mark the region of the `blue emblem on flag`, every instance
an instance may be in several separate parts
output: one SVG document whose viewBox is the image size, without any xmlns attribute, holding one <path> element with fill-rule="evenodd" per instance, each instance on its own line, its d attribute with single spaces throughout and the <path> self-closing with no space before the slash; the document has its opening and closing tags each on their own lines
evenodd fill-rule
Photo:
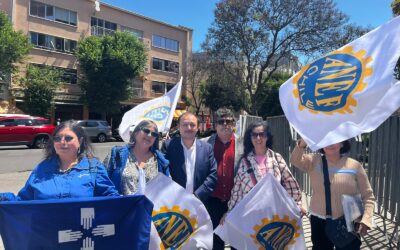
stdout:
<svg viewBox="0 0 400 250">
<path fill-rule="evenodd" d="M 364 59 L 365 50 L 353 54 L 351 46 L 341 51 L 336 51 L 318 60 L 302 69 L 300 73 L 295 77 L 294 82 L 298 88 L 295 91 L 295 96 L 299 98 L 300 106 L 301 111 L 305 106 L 312 112 L 321 112 L 329 114 L 333 112 L 346 113 L 353 113 L 349 106 L 356 106 L 357 102 L 353 97 L 354 94 L 363 90 L 366 85 L 363 81 L 365 77 L 372 74 L 372 70 L 366 68 L 366 64 L 371 60 L 370 58 Z"/>
<path fill-rule="evenodd" d="M 170 107 L 166 106 L 161 106 L 163 107 L 159 107 L 152 109 L 145 114 L 144 117 L 155 121 L 161 121 L 165 119 L 169 116 L 171 109 Z"/>
<path fill-rule="evenodd" d="M 180 211 L 178 206 L 174 206 L 171 210 L 166 207 L 161 207 L 159 212 L 154 211 L 152 219 L 157 230 L 163 245 L 162 247 L 168 249 L 178 249 L 189 239 L 192 234 L 197 223 L 196 219 L 190 218 L 190 212 L 187 210 Z"/>
<path fill-rule="evenodd" d="M 287 249 L 288 246 L 295 243 L 295 238 L 299 237 L 299 233 L 300 227 L 297 223 L 296 219 L 290 221 L 288 216 L 284 216 L 282 220 L 278 215 L 274 215 L 271 220 L 267 219 L 262 219 L 262 225 L 256 225 L 254 228 L 255 234 L 250 236 L 254 239 L 254 241 L 261 247 L 258 249 L 275 250 L 277 249 L 282 250 Z"/>
</svg>

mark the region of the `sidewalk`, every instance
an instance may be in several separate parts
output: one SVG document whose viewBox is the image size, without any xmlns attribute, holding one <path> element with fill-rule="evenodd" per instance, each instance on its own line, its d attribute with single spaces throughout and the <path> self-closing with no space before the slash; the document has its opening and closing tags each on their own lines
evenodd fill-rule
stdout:
<svg viewBox="0 0 400 250">
<path fill-rule="evenodd" d="M 362 250 L 371 249 L 377 249 L 381 250 L 392 249 L 400 249 L 398 245 L 398 241 L 399 239 L 397 235 L 392 239 L 393 232 L 395 225 L 390 221 L 384 221 L 382 217 L 375 213 L 376 228 L 370 231 L 363 239 Z M 28 178 L 30 174 L 30 170 L 25 172 L 9 173 L 4 174 L 0 174 L 0 192 L 12 192 L 17 193 L 21 189 Z M 311 236 L 311 230 L 309 221 L 307 217 L 303 217 L 303 228 L 305 235 L 307 249 L 312 249 Z M 305 195 L 303 198 L 303 204 L 308 204 Z M 0 249 L 4 249 L 3 245 L 0 239 Z"/>
</svg>

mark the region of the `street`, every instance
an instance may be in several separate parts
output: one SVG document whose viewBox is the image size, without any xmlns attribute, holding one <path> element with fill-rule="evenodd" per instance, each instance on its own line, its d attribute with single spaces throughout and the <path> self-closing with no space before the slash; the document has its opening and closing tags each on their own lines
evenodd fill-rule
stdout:
<svg viewBox="0 0 400 250">
<path fill-rule="evenodd" d="M 12 146 L 7 147 L 0 147 L 0 174 L 16 172 L 21 172 L 31 170 L 43 159 L 44 155 L 43 150 L 39 149 L 30 149 L 25 146 Z M 123 145 L 123 142 L 119 142 L 111 141 L 113 142 L 101 143 L 92 143 L 94 150 L 94 155 L 102 161 L 110 151 L 111 147 L 115 145 Z"/>
</svg>

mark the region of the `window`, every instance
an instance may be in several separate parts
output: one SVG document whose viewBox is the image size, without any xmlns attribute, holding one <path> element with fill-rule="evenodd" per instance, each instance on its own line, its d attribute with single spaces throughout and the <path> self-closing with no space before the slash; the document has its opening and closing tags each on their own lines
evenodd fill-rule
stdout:
<svg viewBox="0 0 400 250">
<path fill-rule="evenodd" d="M 152 65 L 153 69 L 169 72 L 175 73 L 179 73 L 179 64 L 180 63 L 167 60 L 157 58 L 153 58 L 153 62 Z"/>
<path fill-rule="evenodd" d="M 153 46 L 169 50 L 177 52 L 179 52 L 179 41 L 163 37 L 157 35 L 153 35 L 152 40 L 152 44 Z"/>
<path fill-rule="evenodd" d="M 117 24 L 94 17 L 91 17 L 91 34 L 94 35 L 99 36 L 106 35 L 114 33 L 117 29 Z"/>
<path fill-rule="evenodd" d="M 76 12 L 61 8 L 35 1 L 31 1 L 30 8 L 30 15 L 42 18 L 49 20 L 63 23 L 75 26 L 77 25 L 77 14 Z"/>
<path fill-rule="evenodd" d="M 142 39 L 143 39 L 143 31 L 137 30 L 127 27 L 121 26 L 121 31 L 130 33 L 137 37 L 137 38 Z"/>
<path fill-rule="evenodd" d="M 172 89 L 175 85 L 175 84 L 168 83 L 164 82 L 153 81 L 152 84 L 152 92 L 154 93 L 163 94 L 167 92 Z"/>
<path fill-rule="evenodd" d="M 77 70 L 75 69 L 64 68 L 53 66 L 48 66 L 51 68 L 61 71 L 63 74 L 61 78 L 62 78 L 62 83 L 67 84 L 77 84 Z M 43 68 L 47 65 L 41 64 L 31 64 L 33 65 L 40 68 Z"/>
<path fill-rule="evenodd" d="M 67 39 L 48 35 L 34 32 L 30 32 L 30 36 L 31 42 L 35 47 L 38 47 L 52 50 L 61 51 L 59 52 L 73 53 L 76 48 L 77 44 L 77 41 Z"/>
<path fill-rule="evenodd" d="M 0 126 L 15 126 L 16 122 L 15 124 L 15 119 L 6 119 L 1 121 L 0 122 Z"/>
</svg>

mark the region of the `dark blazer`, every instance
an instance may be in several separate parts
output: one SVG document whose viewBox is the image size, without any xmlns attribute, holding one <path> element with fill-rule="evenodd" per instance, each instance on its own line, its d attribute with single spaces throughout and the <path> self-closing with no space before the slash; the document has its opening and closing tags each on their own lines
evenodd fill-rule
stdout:
<svg viewBox="0 0 400 250">
<path fill-rule="evenodd" d="M 211 145 L 198 139 L 196 141 L 196 157 L 194 175 L 194 194 L 204 203 L 215 188 L 217 179 L 217 164 L 214 156 L 213 149 Z M 162 150 L 165 154 L 165 158 L 170 161 L 170 173 L 173 180 L 184 188 L 186 187 L 186 175 L 185 158 L 180 136 L 164 142 Z"/>
</svg>

